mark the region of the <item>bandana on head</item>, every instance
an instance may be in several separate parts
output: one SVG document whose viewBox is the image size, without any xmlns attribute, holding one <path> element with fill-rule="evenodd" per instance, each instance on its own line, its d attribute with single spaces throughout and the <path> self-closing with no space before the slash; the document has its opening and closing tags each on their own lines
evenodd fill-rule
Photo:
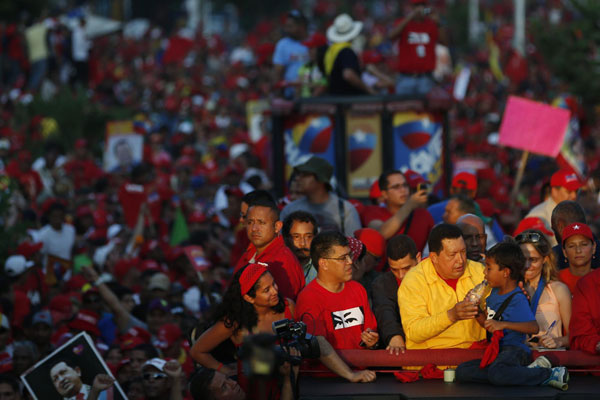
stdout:
<svg viewBox="0 0 600 400">
<path fill-rule="evenodd" d="M 247 294 L 257 281 L 264 273 L 268 271 L 266 265 L 261 263 L 254 264 L 250 264 L 245 268 L 240 277 L 239 280 L 241 290 L 241 294 L 243 295 Z"/>
<path fill-rule="evenodd" d="M 351 256 L 353 261 L 356 261 L 362 252 L 363 244 L 360 240 L 353 237 L 347 237 L 349 247 L 351 252 Z"/>
</svg>

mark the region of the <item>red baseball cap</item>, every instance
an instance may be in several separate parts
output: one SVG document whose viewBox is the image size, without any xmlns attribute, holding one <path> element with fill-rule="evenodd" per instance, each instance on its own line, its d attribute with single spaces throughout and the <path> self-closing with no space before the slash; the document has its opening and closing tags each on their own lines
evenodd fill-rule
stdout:
<svg viewBox="0 0 600 400">
<path fill-rule="evenodd" d="M 323 34 L 319 32 L 315 32 L 306 40 L 302 42 L 303 45 L 309 48 L 321 47 L 327 44 L 327 38 Z"/>
<path fill-rule="evenodd" d="M 562 235 L 562 243 L 563 248 L 568 238 L 577 235 L 581 235 L 589 239 L 593 242 L 594 238 L 592 231 L 588 225 L 581 223 L 577 222 L 571 224 L 564 228 Z"/>
<path fill-rule="evenodd" d="M 477 178 L 474 174 L 469 172 L 463 171 L 454 176 L 451 187 L 453 187 L 470 190 L 477 191 Z"/>
<path fill-rule="evenodd" d="M 100 336 L 100 331 L 97 325 L 99 320 L 99 316 L 96 312 L 89 310 L 81 309 L 77 314 L 73 320 L 68 323 L 68 327 L 75 330 L 84 331 L 91 333 L 97 336 Z"/>
<path fill-rule="evenodd" d="M 381 192 L 378 180 L 375 180 L 371 186 L 369 194 L 369 198 L 372 199 L 376 199 L 380 197 L 381 196 Z"/>
<path fill-rule="evenodd" d="M 532 229 L 538 230 L 545 234 L 549 236 L 554 236 L 553 231 L 549 230 L 541 219 L 537 217 L 529 217 L 522 220 L 518 225 L 516 229 L 513 234 L 515 237 L 524 231 Z"/>
<path fill-rule="evenodd" d="M 157 333 L 157 339 L 154 343 L 155 347 L 163 350 L 168 348 L 172 346 L 178 339 L 182 337 L 182 332 L 179 326 L 173 323 L 169 324 L 162 325 L 159 329 Z"/>
<path fill-rule="evenodd" d="M 552 175 L 550 183 L 552 187 L 565 187 L 568 191 L 573 191 L 577 190 L 584 185 L 579 179 L 576 173 L 568 170 L 559 170 Z"/>
<path fill-rule="evenodd" d="M 404 175 L 407 182 L 411 189 L 416 189 L 419 183 L 428 183 L 430 182 L 423 178 L 423 176 L 415 171 L 409 169 L 404 172 Z"/>
<path fill-rule="evenodd" d="M 385 255 L 386 242 L 384 238 L 377 230 L 370 228 L 362 228 L 354 232 L 354 236 L 362 242 L 366 247 L 368 251 L 378 257 L 383 257 L 384 253 Z"/>
<path fill-rule="evenodd" d="M 33 243 L 28 241 L 25 241 L 18 245 L 16 249 L 15 254 L 19 254 L 24 256 L 25 258 L 30 259 L 32 255 L 39 252 L 42 248 L 43 247 L 43 243 L 41 242 L 37 243 Z"/>
</svg>

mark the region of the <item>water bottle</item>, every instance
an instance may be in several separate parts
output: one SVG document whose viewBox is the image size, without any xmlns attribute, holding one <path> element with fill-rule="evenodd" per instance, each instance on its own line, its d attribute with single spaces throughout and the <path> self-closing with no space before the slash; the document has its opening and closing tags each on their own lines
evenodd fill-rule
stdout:
<svg viewBox="0 0 600 400">
<path fill-rule="evenodd" d="M 467 295 L 466 299 L 473 304 L 478 304 L 485 291 L 487 287 L 488 283 L 485 279 L 483 281 L 474 287 Z"/>
</svg>

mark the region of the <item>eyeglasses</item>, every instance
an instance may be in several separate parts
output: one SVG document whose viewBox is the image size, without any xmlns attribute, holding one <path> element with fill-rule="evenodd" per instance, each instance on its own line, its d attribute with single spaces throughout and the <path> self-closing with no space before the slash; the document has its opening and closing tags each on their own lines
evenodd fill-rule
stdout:
<svg viewBox="0 0 600 400">
<path fill-rule="evenodd" d="M 479 240 L 483 240 L 487 238 L 487 234 L 474 234 L 470 235 L 463 235 L 463 239 L 466 241 L 472 240 L 475 239 Z"/>
<path fill-rule="evenodd" d="M 534 232 L 526 232 L 520 234 L 515 237 L 516 242 L 519 244 L 528 242 L 532 243 L 536 243 L 540 242 L 541 238 L 541 234 Z"/>
<path fill-rule="evenodd" d="M 147 381 L 152 380 L 159 380 L 166 379 L 167 377 L 167 375 L 163 373 L 157 372 L 155 373 L 144 373 L 143 375 L 143 379 Z"/>
<path fill-rule="evenodd" d="M 352 253 L 348 253 L 338 257 L 323 257 L 321 258 L 327 259 L 341 261 L 346 261 L 353 262 L 352 255 Z"/>
</svg>

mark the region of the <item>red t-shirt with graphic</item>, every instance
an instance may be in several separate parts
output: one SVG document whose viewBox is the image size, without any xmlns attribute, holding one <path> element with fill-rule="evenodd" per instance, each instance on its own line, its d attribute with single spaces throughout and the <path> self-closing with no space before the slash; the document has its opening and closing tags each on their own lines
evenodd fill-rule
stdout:
<svg viewBox="0 0 600 400">
<path fill-rule="evenodd" d="M 307 331 L 315 335 L 324 336 L 335 349 L 360 349 L 361 333 L 369 328 L 373 331 L 377 331 L 377 322 L 373 313 L 370 308 L 366 292 L 362 285 L 354 281 L 346 282 L 342 291 L 338 293 L 332 293 L 320 285 L 316 280 L 312 280 L 299 294 L 296 307 L 296 316 L 302 320 L 307 326 Z"/>
<path fill-rule="evenodd" d="M 437 25 L 433 20 L 426 18 L 420 21 L 414 20 L 409 21 L 402 31 L 397 44 L 398 52 L 398 57 L 396 65 L 397 71 L 401 73 L 423 73 L 432 72 L 435 68 L 436 62 L 435 47 L 438 39 L 439 33 Z"/>
</svg>

